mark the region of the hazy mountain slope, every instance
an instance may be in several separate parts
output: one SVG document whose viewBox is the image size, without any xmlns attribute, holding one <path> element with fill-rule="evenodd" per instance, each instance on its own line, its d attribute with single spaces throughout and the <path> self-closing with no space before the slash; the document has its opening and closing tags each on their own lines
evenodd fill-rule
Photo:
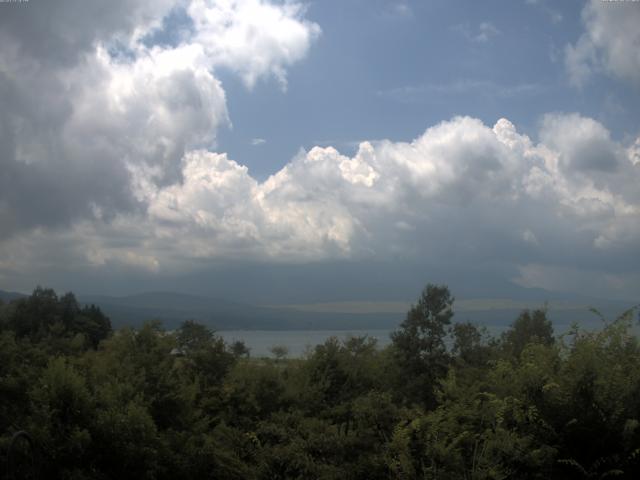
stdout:
<svg viewBox="0 0 640 480">
<path fill-rule="evenodd" d="M 4 302 L 8 302 L 21 298 L 25 297 L 27 295 L 17 292 L 15 292 L 0 290 L 0 299 Z"/>
<path fill-rule="evenodd" d="M 111 319 L 114 326 L 139 325 L 148 319 L 160 319 L 167 328 L 174 328 L 187 319 L 197 320 L 219 330 L 234 329 L 278 330 L 289 329 L 393 329 L 403 320 L 406 310 L 386 311 L 377 312 L 372 308 L 362 313 L 347 309 L 343 311 L 331 303 L 332 310 L 324 311 L 314 304 L 305 309 L 305 304 L 296 304 L 293 309 L 286 305 L 264 307 L 199 296 L 167 292 L 148 292 L 124 297 L 115 297 L 95 295 L 79 295 L 80 301 L 87 304 L 92 303 L 100 306 Z M 598 308 L 605 317 L 612 318 L 631 306 L 630 302 L 607 301 L 582 298 L 580 302 L 560 304 L 552 302 L 549 308 L 549 317 L 561 328 L 575 322 L 596 326 L 602 321 L 588 309 L 592 306 Z M 460 300 L 460 307 L 456 312 L 454 321 L 470 321 L 490 326 L 508 326 L 518 315 L 523 308 L 515 308 L 507 301 L 479 299 L 475 300 Z M 544 301 L 527 303 L 533 308 L 544 306 Z"/>
</svg>

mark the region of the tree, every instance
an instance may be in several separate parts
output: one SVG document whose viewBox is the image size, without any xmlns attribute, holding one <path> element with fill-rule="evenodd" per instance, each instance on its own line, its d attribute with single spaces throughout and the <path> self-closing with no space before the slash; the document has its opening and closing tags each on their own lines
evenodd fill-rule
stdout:
<svg viewBox="0 0 640 480">
<path fill-rule="evenodd" d="M 54 290 L 50 289 L 46 289 L 38 286 L 29 297 L 17 300 L 15 303 L 13 311 L 8 323 L 8 327 L 15 332 L 16 336 L 20 338 L 24 337 L 28 337 L 34 342 L 46 337 L 51 326 L 61 320 L 58 298 Z"/>
<path fill-rule="evenodd" d="M 410 402 L 419 402 L 430 408 L 435 407 L 435 388 L 438 380 L 446 374 L 448 362 L 448 357 L 445 342 L 447 332 L 446 328 L 450 323 L 453 313 L 452 307 L 454 300 L 446 286 L 428 284 L 421 294 L 416 305 L 412 306 L 398 331 L 393 332 L 391 336 L 395 359 L 402 373 L 402 383 L 401 388 Z"/>
<path fill-rule="evenodd" d="M 504 332 L 502 338 L 505 349 L 516 358 L 518 358 L 528 343 L 538 343 L 544 345 L 550 345 L 554 343 L 553 328 L 551 321 L 547 317 L 546 309 L 537 309 L 532 312 L 528 310 L 524 310 L 514 322 L 508 331 Z"/>
<path fill-rule="evenodd" d="M 236 357 L 229 351 L 222 337 L 216 335 L 207 327 L 194 321 L 190 320 L 183 323 L 177 332 L 176 338 L 178 346 L 185 355 L 186 364 L 194 379 L 198 379 L 203 390 L 203 401 L 212 405 L 218 401 L 217 391 L 226 375 L 236 361 Z"/>
<path fill-rule="evenodd" d="M 488 360 L 491 353 L 491 349 L 486 343 L 486 328 L 478 326 L 470 322 L 455 323 L 452 329 L 453 339 L 453 345 L 452 352 L 457 358 L 467 366 L 483 366 Z"/>
<path fill-rule="evenodd" d="M 179 347 L 186 351 L 186 352 L 199 350 L 208 347 L 214 337 L 213 332 L 207 327 L 192 320 L 188 320 L 183 322 L 177 332 L 177 340 Z"/>
<path fill-rule="evenodd" d="M 230 346 L 230 351 L 236 358 L 247 357 L 247 359 L 250 355 L 250 348 L 246 346 L 245 342 L 241 340 L 235 340 Z"/>
<path fill-rule="evenodd" d="M 289 355 L 289 350 L 287 346 L 283 345 L 273 345 L 269 350 L 274 356 L 278 361 L 279 361 L 285 358 Z"/>
<path fill-rule="evenodd" d="M 45 341 L 49 349 L 58 353 L 69 352 L 73 350 L 83 350 L 89 347 L 96 348 L 100 341 L 108 337 L 112 330 L 109 318 L 103 314 L 99 308 L 93 305 L 81 308 L 74 294 L 70 292 L 58 297 L 54 290 L 37 287 L 30 297 L 19 299 L 13 302 L 4 314 L 6 320 L 2 321 L 9 329 L 13 330 L 18 338 L 27 338 L 34 343 Z"/>
</svg>

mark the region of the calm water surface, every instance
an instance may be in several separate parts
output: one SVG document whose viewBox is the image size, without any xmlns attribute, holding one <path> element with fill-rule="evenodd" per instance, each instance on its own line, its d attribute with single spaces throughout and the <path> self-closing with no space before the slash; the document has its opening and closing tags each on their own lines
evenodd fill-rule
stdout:
<svg viewBox="0 0 640 480">
<path fill-rule="evenodd" d="M 368 336 L 376 339 L 380 348 L 390 344 L 390 334 L 392 330 L 384 330 L 323 330 L 319 331 L 299 330 L 273 331 L 247 330 L 236 330 L 218 331 L 217 334 L 222 336 L 227 343 L 242 339 L 250 350 L 251 357 L 272 356 L 270 348 L 274 346 L 284 346 L 288 348 L 290 357 L 301 357 L 306 350 L 323 343 L 330 337 L 334 336 L 342 340 L 352 336 Z"/>
<path fill-rule="evenodd" d="M 393 329 L 372 329 L 370 330 L 286 330 L 282 331 L 264 330 L 228 330 L 215 331 L 228 343 L 238 340 L 242 340 L 250 350 L 251 357 L 273 356 L 270 350 L 273 346 L 286 346 L 289 351 L 289 358 L 302 357 L 307 350 L 325 342 L 329 338 L 334 336 L 341 340 L 356 336 L 368 336 L 376 339 L 378 347 L 385 347 L 391 343 L 390 335 Z M 506 326 L 485 325 L 488 334 L 495 337 L 499 336 L 501 332 L 505 330 Z M 555 333 L 565 331 L 568 327 L 559 326 Z M 449 338 L 445 341 L 450 345 L 451 339 Z"/>
</svg>

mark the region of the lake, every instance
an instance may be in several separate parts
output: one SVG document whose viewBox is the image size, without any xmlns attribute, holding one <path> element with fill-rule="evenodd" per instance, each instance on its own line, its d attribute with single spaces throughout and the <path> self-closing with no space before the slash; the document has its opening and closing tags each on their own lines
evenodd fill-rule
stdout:
<svg viewBox="0 0 640 480">
<path fill-rule="evenodd" d="M 329 338 L 334 336 L 342 340 L 352 336 L 368 336 L 376 339 L 380 348 L 390 344 L 390 334 L 392 330 L 385 329 L 381 330 L 290 330 L 278 331 L 256 330 L 223 330 L 215 332 L 228 343 L 239 340 L 243 341 L 250 350 L 251 357 L 273 356 L 269 349 L 275 345 L 288 347 L 290 357 L 301 357 L 307 349 L 323 343 Z"/>
<path fill-rule="evenodd" d="M 284 346 L 288 348 L 290 358 L 301 357 L 307 350 L 325 342 L 329 338 L 334 336 L 342 340 L 352 336 L 368 336 L 376 339 L 379 347 L 385 347 L 391 343 L 390 335 L 393 329 L 379 329 L 359 330 L 352 330 L 222 330 L 216 331 L 216 334 L 222 336 L 226 343 L 230 343 L 237 340 L 242 340 L 250 350 L 251 357 L 273 356 L 269 349 L 274 346 Z M 508 325 L 494 325 L 480 324 L 491 337 L 498 338 Z M 599 319 L 579 323 L 582 327 L 588 330 L 601 328 L 602 323 Z M 554 323 L 555 334 L 559 335 L 568 331 L 571 326 L 567 323 Z M 452 341 L 450 337 L 445 340 L 450 348 Z M 640 327 L 634 327 L 640 331 Z"/>
</svg>

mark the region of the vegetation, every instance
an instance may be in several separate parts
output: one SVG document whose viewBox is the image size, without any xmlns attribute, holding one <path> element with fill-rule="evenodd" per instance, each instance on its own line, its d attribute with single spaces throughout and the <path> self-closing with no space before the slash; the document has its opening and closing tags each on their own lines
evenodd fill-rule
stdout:
<svg viewBox="0 0 640 480">
<path fill-rule="evenodd" d="M 598 331 L 586 331 L 577 326 L 556 337 L 544 310 L 524 311 L 500 338 L 491 338 L 480 328 L 470 323 L 452 323 L 454 302 L 447 287 L 428 285 L 393 336 L 391 346 L 380 350 L 371 338 L 330 339 L 301 359 L 288 359 L 285 347 L 273 348 L 276 359 L 252 359 L 242 343 L 228 344 L 205 327 L 189 320 L 174 332 L 166 332 L 159 323 L 149 322 L 141 328 L 111 331 L 109 320 L 96 307 L 80 307 L 71 293 L 59 297 L 51 290 L 37 288 L 30 297 L 0 305 L 0 456 L 13 460 L 8 473 L 19 477 L 21 465 L 30 457 L 11 437 L 23 430 L 33 439 L 35 463 L 48 478 L 73 479 L 141 478 L 300 479 L 532 479 L 640 478 L 640 344 L 633 332 L 633 311 L 627 312 Z"/>
</svg>

